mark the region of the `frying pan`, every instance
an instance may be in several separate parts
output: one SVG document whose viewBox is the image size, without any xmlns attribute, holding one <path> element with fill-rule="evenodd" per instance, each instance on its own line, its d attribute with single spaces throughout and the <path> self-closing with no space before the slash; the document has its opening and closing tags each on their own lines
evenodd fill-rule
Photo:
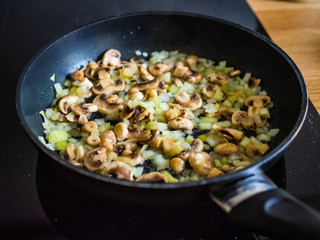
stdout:
<svg viewBox="0 0 320 240">
<path fill-rule="evenodd" d="M 24 69 L 18 82 L 16 100 L 17 111 L 23 126 L 38 150 L 46 159 L 50 165 L 80 187 L 99 195 L 130 205 L 154 207 L 197 204 L 201 198 L 209 197 L 227 212 L 230 220 L 247 229 L 282 238 L 320 239 L 320 217 L 318 213 L 276 186 L 264 173 L 275 164 L 300 130 L 306 115 L 308 104 L 307 90 L 302 76 L 294 62 L 274 43 L 260 34 L 233 23 L 218 19 L 199 15 L 167 12 L 153 12 L 121 16 L 99 21 L 78 29 L 53 41 L 38 52 Z M 55 73 L 55 83 L 63 83 L 67 75 L 92 61 L 96 60 L 109 48 L 119 49 L 123 59 L 130 59 L 135 51 L 148 52 L 160 50 L 174 50 L 211 59 L 215 61 L 227 60 L 228 65 L 262 78 L 262 88 L 267 91 L 275 105 L 271 112 L 271 128 L 280 128 L 280 132 L 270 144 L 271 151 L 253 164 L 244 169 L 213 178 L 192 182 L 167 184 L 130 182 L 106 177 L 75 166 L 64 160 L 56 153 L 46 148 L 38 139 L 43 133 L 39 111 L 47 108 L 55 97 L 51 76 Z"/>
</svg>

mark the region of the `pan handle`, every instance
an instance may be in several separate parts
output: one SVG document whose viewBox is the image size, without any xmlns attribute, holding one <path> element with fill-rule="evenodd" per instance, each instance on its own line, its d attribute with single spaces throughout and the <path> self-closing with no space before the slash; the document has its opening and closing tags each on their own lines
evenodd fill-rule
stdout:
<svg viewBox="0 0 320 240">
<path fill-rule="evenodd" d="M 277 239 L 320 239 L 320 214 L 288 193 L 276 187 L 272 182 L 264 173 L 260 172 L 257 174 L 253 174 L 243 179 L 224 186 L 219 190 L 212 190 L 210 194 L 211 198 L 227 212 L 229 220 L 248 230 L 266 234 Z"/>
</svg>

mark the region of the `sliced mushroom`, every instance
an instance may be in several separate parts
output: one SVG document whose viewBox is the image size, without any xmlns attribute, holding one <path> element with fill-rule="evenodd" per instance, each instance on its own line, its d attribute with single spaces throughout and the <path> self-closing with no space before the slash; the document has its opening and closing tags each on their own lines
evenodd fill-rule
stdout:
<svg viewBox="0 0 320 240">
<path fill-rule="evenodd" d="M 113 130 L 115 134 L 117 140 L 125 140 L 128 136 L 129 131 L 128 130 L 128 125 L 122 122 L 116 124 Z"/>
<path fill-rule="evenodd" d="M 242 127 L 248 130 L 253 130 L 255 126 L 254 127 L 255 122 L 254 121 L 246 112 L 242 111 L 239 110 L 239 111 L 234 112 L 231 119 L 232 122 L 232 126 L 237 127 Z"/>
<path fill-rule="evenodd" d="M 238 153 L 238 146 L 232 143 L 221 143 L 223 144 L 218 144 L 218 145 L 214 147 L 214 152 L 221 155 L 229 155 L 233 154 Z"/>
<path fill-rule="evenodd" d="M 192 130 L 194 127 L 194 125 L 192 121 L 186 118 L 178 117 L 177 117 L 169 121 L 168 122 L 168 126 L 170 129 L 187 130 Z"/>
<path fill-rule="evenodd" d="M 81 81 L 78 85 L 78 89 L 82 89 L 79 91 L 77 91 L 77 95 L 81 97 L 87 98 L 92 96 L 92 94 L 93 94 L 91 90 L 93 86 L 93 84 L 89 79 L 85 77 L 82 82 Z"/>
<path fill-rule="evenodd" d="M 189 159 L 190 166 L 191 166 L 196 173 L 204 177 L 207 177 L 212 168 L 216 165 L 215 164 L 212 158 L 208 153 L 204 152 L 200 152 L 196 153 L 191 153 Z"/>
<path fill-rule="evenodd" d="M 142 175 L 135 180 L 138 182 L 152 182 L 167 183 L 168 181 L 167 177 L 164 175 L 158 172 L 150 172 L 152 173 L 147 173 Z"/>
<path fill-rule="evenodd" d="M 243 133 L 242 131 L 238 131 L 238 130 L 221 126 L 213 125 L 213 128 L 217 134 L 218 135 L 223 137 L 228 140 L 235 139 L 236 141 L 240 141 L 242 137 Z"/>
<path fill-rule="evenodd" d="M 206 75 L 208 76 L 206 77 L 209 82 L 215 83 L 220 85 L 224 84 L 228 82 L 228 78 L 227 75 L 219 73 L 215 74 L 214 72 L 213 74 Z"/>
<path fill-rule="evenodd" d="M 193 83 L 198 83 L 201 79 L 202 78 L 202 74 L 200 72 L 192 70 L 190 71 L 189 69 L 183 76 L 183 78 L 187 80 L 188 82 Z"/>
<path fill-rule="evenodd" d="M 130 89 L 129 88 L 128 95 L 130 100 L 134 100 L 136 99 L 143 100 L 145 97 L 143 93 L 138 89 L 134 87 Z"/>
<path fill-rule="evenodd" d="M 158 148 L 162 147 L 164 140 L 162 137 L 158 136 L 156 136 L 149 144 L 149 146 L 153 147 Z"/>
<path fill-rule="evenodd" d="M 120 62 L 121 54 L 118 50 L 112 49 L 111 49 L 104 53 L 104 54 L 102 58 L 102 62 L 101 62 L 103 66 L 115 66 L 120 65 Z"/>
<path fill-rule="evenodd" d="M 84 72 L 82 70 L 79 70 L 75 71 L 75 72 L 71 74 L 71 79 L 77 81 L 83 81 L 84 77 Z"/>
<path fill-rule="evenodd" d="M 126 77 L 129 78 L 133 76 L 138 74 L 139 73 L 139 69 L 136 63 L 135 62 L 131 62 L 124 61 L 120 62 L 122 63 L 122 67 L 119 71 L 120 76 Z"/>
<path fill-rule="evenodd" d="M 219 112 L 221 118 L 223 118 L 227 120 L 231 120 L 233 114 L 234 113 L 230 111 L 230 109 L 225 106 L 221 104 L 219 107 L 218 113 Z"/>
<path fill-rule="evenodd" d="M 105 172 L 106 174 L 107 175 L 116 177 L 118 179 L 128 180 L 131 181 L 133 180 L 133 176 L 132 169 L 126 164 L 122 162 L 112 162 Z"/>
<path fill-rule="evenodd" d="M 154 79 L 154 77 L 148 70 L 148 69 L 142 66 L 140 68 L 140 75 L 142 79 L 146 81 L 150 81 Z"/>
<path fill-rule="evenodd" d="M 128 106 L 127 106 L 124 108 L 123 109 L 120 114 L 120 118 L 123 119 L 128 119 L 132 117 L 136 110 L 136 108 L 131 108 Z"/>
<path fill-rule="evenodd" d="M 158 130 L 146 130 L 142 132 L 138 137 L 138 142 L 141 144 L 148 144 L 150 143 L 159 135 L 160 131 Z"/>
<path fill-rule="evenodd" d="M 162 80 L 160 81 L 159 82 L 159 83 L 156 88 L 157 92 L 166 92 L 166 91 L 168 87 L 168 84 L 167 86 L 163 80 Z"/>
<path fill-rule="evenodd" d="M 144 91 L 150 89 L 157 88 L 157 85 L 158 87 L 160 81 L 158 80 L 160 79 L 156 79 L 146 82 L 140 83 L 136 83 L 133 87 L 141 91 Z"/>
<path fill-rule="evenodd" d="M 202 151 L 204 146 L 202 141 L 198 138 L 197 138 L 195 139 L 194 139 L 189 149 L 183 151 L 178 154 L 177 156 L 185 161 L 187 161 L 191 153 L 195 153 L 200 152 Z"/>
<path fill-rule="evenodd" d="M 98 110 L 98 106 L 94 104 L 90 103 L 79 103 L 71 105 L 71 111 L 76 115 L 80 115 L 82 114 L 86 116 L 87 117 L 91 115 L 91 113 L 99 111 Z"/>
<path fill-rule="evenodd" d="M 200 108 L 202 104 L 202 100 L 199 94 L 197 93 L 196 93 L 190 97 L 190 95 L 185 92 L 181 92 L 175 96 L 175 102 L 173 103 L 169 103 L 168 102 L 169 106 L 174 107 L 180 110 L 188 110 L 192 111 L 196 110 Z"/>
<path fill-rule="evenodd" d="M 123 110 L 124 107 L 123 100 L 116 95 L 112 95 L 108 97 L 105 93 L 99 95 L 94 98 L 93 103 L 94 104 L 98 106 L 98 110 L 99 112 L 104 114 L 108 114 Z"/>
<path fill-rule="evenodd" d="M 80 98 L 76 95 L 71 94 L 71 95 L 64 96 L 59 99 L 57 105 L 58 103 L 58 108 L 63 114 L 67 114 L 69 113 L 71 109 L 70 106 L 76 103 L 79 99 Z"/>
<path fill-rule="evenodd" d="M 212 84 L 211 83 L 207 84 L 202 90 L 202 94 L 206 97 L 209 98 L 213 98 L 217 90 L 219 90 L 222 88 L 217 84 Z"/>
<path fill-rule="evenodd" d="M 177 173 L 181 173 L 185 168 L 185 161 L 182 159 L 177 157 L 170 159 L 170 165 L 169 165 L 172 170 Z"/>
<path fill-rule="evenodd" d="M 271 101 L 270 97 L 262 95 L 256 95 L 248 97 L 245 101 L 245 105 L 247 106 L 251 106 L 259 108 L 261 108 L 270 103 Z"/>
<path fill-rule="evenodd" d="M 179 61 L 178 63 L 177 61 L 175 68 L 173 72 L 173 76 L 179 77 L 183 77 L 185 73 L 189 70 L 189 68 L 185 66 L 184 65 L 183 63 Z"/>
<path fill-rule="evenodd" d="M 102 132 L 101 131 L 100 137 L 102 140 L 105 139 L 110 139 L 112 144 L 114 145 L 116 142 L 116 138 L 115 133 L 111 130 L 106 130 Z"/>
<path fill-rule="evenodd" d="M 207 176 L 207 178 L 216 177 L 222 175 L 224 175 L 224 172 L 215 167 L 213 167 L 210 171 Z"/>
<path fill-rule="evenodd" d="M 101 148 L 96 148 L 92 150 L 85 154 L 84 159 L 84 164 L 87 169 L 91 171 L 95 171 L 103 168 L 107 157 L 105 149 Z"/>
<path fill-rule="evenodd" d="M 130 150 L 132 152 L 136 150 L 138 145 L 137 144 L 137 140 L 135 139 L 130 139 L 125 141 L 119 142 L 114 147 L 116 151 L 119 155 L 120 154 L 125 150 Z"/>
<path fill-rule="evenodd" d="M 193 55 L 189 55 L 188 57 L 187 55 L 186 61 L 187 65 L 193 70 L 196 70 L 198 57 Z"/>
<path fill-rule="evenodd" d="M 107 81 L 105 80 L 100 80 L 99 83 L 93 86 L 92 90 L 96 95 L 103 94 L 110 95 L 108 94 L 116 93 L 120 91 L 124 90 L 125 86 L 125 81 L 121 79 L 119 79 L 115 81 L 115 82 L 111 80 L 112 81 L 108 80 L 110 84 L 103 84 Z"/>
<path fill-rule="evenodd" d="M 261 80 L 260 78 L 250 77 L 248 80 L 248 84 L 249 88 L 253 88 L 258 87 L 261 81 Z"/>
<path fill-rule="evenodd" d="M 166 154 L 168 153 L 174 149 L 175 149 L 176 142 L 172 139 L 168 138 L 163 140 L 163 144 L 162 148 L 164 153 Z"/>
<path fill-rule="evenodd" d="M 162 74 L 170 71 L 171 69 L 171 67 L 167 64 L 160 62 L 156 62 L 158 63 L 155 63 L 149 66 L 149 69 L 150 73 L 154 75 L 154 76 L 158 76 L 162 75 Z"/>
<path fill-rule="evenodd" d="M 234 71 L 230 71 L 229 74 L 230 77 L 234 77 L 240 75 L 241 73 L 241 71 L 239 70 L 232 70 Z"/>
<path fill-rule="evenodd" d="M 173 80 L 176 86 L 177 85 L 179 87 L 183 87 L 183 83 L 182 82 L 179 78 L 176 78 Z"/>
<path fill-rule="evenodd" d="M 136 56 L 132 58 L 131 57 L 130 62 L 135 62 L 133 63 L 137 64 L 137 66 L 141 66 L 144 62 L 144 60 L 138 56 Z"/>
<path fill-rule="evenodd" d="M 168 121 L 173 119 L 179 116 L 179 111 L 174 111 L 174 110 L 170 108 L 166 111 L 165 112 L 165 116 Z"/>
<path fill-rule="evenodd" d="M 84 151 L 83 146 L 81 146 L 75 147 L 74 144 L 72 144 L 66 147 L 66 154 L 68 158 L 69 161 L 75 165 L 80 166 L 84 165 L 83 164 L 84 155 Z"/>
<path fill-rule="evenodd" d="M 78 121 L 77 121 L 79 125 L 82 125 L 88 122 L 87 116 L 89 116 L 89 114 L 87 113 L 83 113 L 85 114 L 80 114 L 78 118 Z"/>
<path fill-rule="evenodd" d="M 246 147 L 246 154 L 250 157 L 254 157 L 256 155 L 264 155 L 269 149 L 269 148 L 268 144 L 257 144 L 250 141 Z"/>
</svg>

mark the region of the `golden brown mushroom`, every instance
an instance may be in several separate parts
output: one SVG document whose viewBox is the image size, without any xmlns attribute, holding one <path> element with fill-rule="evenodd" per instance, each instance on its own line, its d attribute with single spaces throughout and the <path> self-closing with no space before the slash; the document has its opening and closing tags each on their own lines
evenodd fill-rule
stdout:
<svg viewBox="0 0 320 240">
<path fill-rule="evenodd" d="M 93 103 L 94 104 L 98 106 L 98 110 L 99 112 L 104 114 L 108 114 L 121 111 L 123 108 L 124 107 L 123 100 L 116 95 L 107 96 L 105 93 L 99 95 L 94 98 Z"/>
<path fill-rule="evenodd" d="M 262 95 L 256 95 L 248 97 L 245 101 L 245 105 L 247 106 L 251 106 L 259 108 L 261 108 L 270 103 L 271 101 L 270 97 Z"/>
<path fill-rule="evenodd" d="M 91 113 L 99 111 L 98 110 L 98 106 L 94 104 L 90 103 L 79 103 L 71 105 L 71 111 L 76 115 L 80 115 L 82 114 L 86 116 L 87 117 L 91 115 Z"/>
<path fill-rule="evenodd" d="M 58 108 L 60 111 L 60 112 L 64 114 L 68 114 L 69 113 L 71 109 L 71 105 L 75 104 L 79 99 L 80 98 L 76 95 L 72 94 L 68 95 L 67 95 L 60 98 L 57 103 L 58 104 Z"/>
<path fill-rule="evenodd" d="M 204 152 L 200 152 L 196 153 L 191 153 L 189 159 L 190 166 L 191 166 L 196 173 L 204 177 L 207 177 L 212 168 L 216 165 L 215 164 L 212 158 L 208 153 Z"/>
<path fill-rule="evenodd" d="M 168 126 L 170 129 L 183 130 L 192 130 L 194 126 L 193 122 L 187 118 L 177 117 L 169 121 L 168 122 Z"/>
<path fill-rule="evenodd" d="M 213 98 L 217 90 L 219 90 L 222 88 L 217 84 L 212 84 L 211 83 L 207 84 L 202 90 L 202 94 L 206 97 L 209 98 Z"/>
<path fill-rule="evenodd" d="M 255 125 L 254 126 L 255 122 L 254 121 L 246 112 L 242 111 L 239 110 L 239 111 L 234 112 L 231 119 L 232 123 L 233 126 L 239 128 L 237 127 L 242 127 L 248 130 L 250 130 L 254 129 Z"/>
<path fill-rule="evenodd" d="M 178 154 L 177 156 L 185 161 L 187 161 L 191 153 L 195 153 L 200 152 L 202 151 L 204 146 L 202 141 L 198 138 L 197 138 L 195 139 L 194 139 L 189 149 L 183 151 Z"/>
<path fill-rule="evenodd" d="M 254 88 L 258 86 L 259 86 L 259 85 L 261 81 L 261 79 L 253 77 L 250 77 L 248 80 L 248 84 L 249 88 Z"/>
<path fill-rule="evenodd" d="M 112 162 L 105 172 L 106 174 L 107 175 L 116 177 L 118 179 L 122 179 L 131 181 L 133 180 L 133 176 L 132 169 L 126 164 L 122 162 Z"/>
<path fill-rule="evenodd" d="M 142 132 L 138 137 L 138 142 L 141 144 L 148 144 L 150 143 L 159 135 L 160 131 L 158 130 L 146 130 Z"/>
<path fill-rule="evenodd" d="M 173 76 L 179 77 L 183 77 L 185 73 L 189 70 L 189 68 L 185 66 L 184 65 L 181 61 L 180 61 L 176 63 L 175 68 L 173 72 Z"/>
<path fill-rule="evenodd" d="M 118 50 L 112 49 L 111 49 L 104 53 L 104 54 L 101 62 L 103 66 L 115 66 L 120 65 L 120 62 L 121 54 Z"/>
<path fill-rule="evenodd" d="M 138 182 L 152 182 L 167 183 L 168 181 L 167 177 L 164 175 L 158 172 L 150 172 L 152 173 L 147 173 L 142 175 L 135 180 Z"/>
<path fill-rule="evenodd" d="M 151 74 L 155 76 L 159 76 L 163 74 L 164 73 L 169 72 L 171 69 L 171 67 L 167 64 L 160 62 L 156 62 L 158 63 L 155 63 L 149 66 L 149 70 Z"/>
<path fill-rule="evenodd" d="M 103 168 L 107 157 L 105 149 L 101 148 L 96 148 L 92 150 L 85 154 L 84 159 L 84 164 L 87 169 L 91 171 L 95 171 Z"/>
<path fill-rule="evenodd" d="M 195 94 L 191 96 L 187 93 L 185 92 L 181 92 L 175 96 L 175 102 L 171 103 L 167 103 L 169 104 L 169 106 L 176 108 L 180 110 L 188 110 L 192 111 L 196 110 L 200 108 L 202 104 L 202 99 L 198 93 L 195 93 Z"/>
<path fill-rule="evenodd" d="M 238 146 L 232 143 L 221 143 L 223 144 L 218 144 L 218 145 L 214 147 L 214 152 L 220 155 L 229 155 L 233 154 L 238 153 Z"/>
<path fill-rule="evenodd" d="M 116 93 L 120 91 L 124 90 L 125 86 L 125 81 L 121 79 L 116 80 L 116 81 L 109 80 L 103 79 L 105 80 L 100 80 L 98 84 L 97 84 L 92 87 L 92 91 L 97 95 L 102 94 L 110 95 L 108 94 Z"/>
<path fill-rule="evenodd" d="M 193 55 L 189 55 L 188 57 L 187 55 L 186 61 L 187 65 L 193 70 L 196 70 L 198 57 Z"/>
</svg>

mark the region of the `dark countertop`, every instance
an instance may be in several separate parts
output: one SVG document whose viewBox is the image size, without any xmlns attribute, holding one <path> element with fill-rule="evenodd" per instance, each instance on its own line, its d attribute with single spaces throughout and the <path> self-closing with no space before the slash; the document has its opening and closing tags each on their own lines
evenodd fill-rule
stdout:
<svg viewBox="0 0 320 240">
<path fill-rule="evenodd" d="M 39 200 L 37 189 L 35 168 L 36 169 L 38 156 L 35 148 L 29 140 L 19 122 L 15 109 L 15 89 L 20 73 L 31 57 L 45 44 L 53 38 L 90 22 L 110 16 L 139 11 L 174 11 L 199 13 L 218 17 L 232 21 L 265 34 L 263 29 L 245 1 L 238 0 L 214 1 L 201 1 L 201 5 L 195 1 L 126 1 L 104 1 L 100 0 L 86 1 L 40 1 L 30 0 L 26 1 L 6 0 L 0 2 L 0 19 L 1 23 L 0 40 L 1 64 L 4 75 L 2 81 L 5 85 L 1 97 L 2 102 L 5 102 L 5 118 L 1 119 L 4 135 L 0 153 L 0 239 L 65 239 L 48 219 Z M 277 183 L 292 194 L 320 211 L 320 161 L 319 137 L 320 131 L 320 117 L 311 103 L 306 121 L 300 133 L 285 153 L 284 159 L 280 161 L 279 166 L 272 169 L 270 174 L 278 178 Z M 232 226 L 227 238 L 234 235 L 238 239 L 245 239 L 251 237 L 238 229 Z M 221 217 L 226 225 L 225 217 L 222 213 Z M 55 222 L 54 218 L 49 217 L 51 221 Z"/>
</svg>

